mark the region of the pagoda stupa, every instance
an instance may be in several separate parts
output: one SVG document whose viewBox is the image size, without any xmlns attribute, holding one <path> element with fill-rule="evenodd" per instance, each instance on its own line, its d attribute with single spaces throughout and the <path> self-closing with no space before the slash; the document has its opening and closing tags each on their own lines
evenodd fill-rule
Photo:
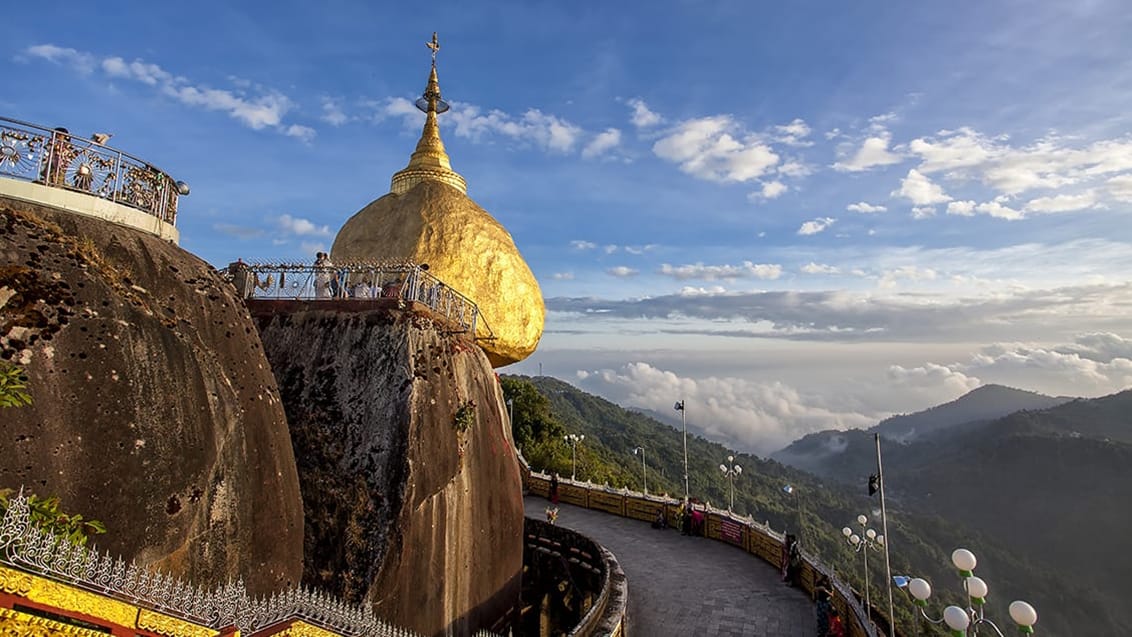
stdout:
<svg viewBox="0 0 1132 637">
<path fill-rule="evenodd" d="M 400 260 L 429 265 L 429 272 L 476 303 L 492 337 L 478 340 L 494 368 L 521 361 L 535 350 L 544 328 L 545 308 L 539 285 L 506 229 L 467 195 L 466 180 L 452 168 L 439 132 L 438 116 L 450 108 L 441 97 L 435 58 L 440 45 L 434 32 L 432 41 L 427 43 L 433 54 L 427 88 L 415 105 L 426 114 L 422 135 L 406 167 L 393 175 L 390 192 L 364 207 L 341 227 L 332 246 L 331 257 L 335 263 Z"/>
</svg>

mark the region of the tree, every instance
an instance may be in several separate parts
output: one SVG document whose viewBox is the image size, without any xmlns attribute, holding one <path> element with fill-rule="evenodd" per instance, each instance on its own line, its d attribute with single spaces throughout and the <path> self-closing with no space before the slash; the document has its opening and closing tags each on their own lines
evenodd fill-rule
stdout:
<svg viewBox="0 0 1132 637">
<path fill-rule="evenodd" d="M 563 470 L 568 462 L 563 456 L 560 443 L 565 430 L 551 413 L 549 400 L 531 383 L 521 379 L 505 377 L 501 379 L 502 388 L 505 400 L 510 402 L 512 436 L 516 446 L 520 449 L 532 467 L 548 470 Z"/>
</svg>

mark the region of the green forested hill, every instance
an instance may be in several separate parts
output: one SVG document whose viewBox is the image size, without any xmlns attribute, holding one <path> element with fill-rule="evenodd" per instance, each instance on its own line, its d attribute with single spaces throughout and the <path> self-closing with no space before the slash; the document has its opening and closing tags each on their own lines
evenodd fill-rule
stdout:
<svg viewBox="0 0 1132 637">
<path fill-rule="evenodd" d="M 1110 529 L 1112 518 L 1121 517 L 1127 498 L 1111 500 L 1132 486 L 1132 459 L 1122 445 L 1093 438 L 1081 447 L 1083 435 L 1058 425 L 1056 436 L 1048 434 L 1053 425 L 1027 411 L 996 422 L 995 435 L 980 437 L 965 427 L 952 442 L 913 449 L 885 443 L 889 513 L 893 573 L 928 577 L 939 596 L 960 590 L 948 556 L 955 547 L 968 547 L 980 557 L 978 572 L 991 586 L 989 614 L 1009 626 L 1006 604 L 1024 597 L 1039 609 L 1041 635 L 1132 635 L 1130 613 L 1118 603 L 1129 587 L 1108 577 L 1125 566 L 1126 557 L 1109 558 L 1085 534 L 1094 523 Z M 504 377 L 504 395 L 514 400 L 516 440 L 533 468 L 570 476 L 572 456 L 561 436 L 570 433 L 587 436 L 578 449 L 578 479 L 641 490 L 641 460 L 632 449 L 645 447 L 649 492 L 683 496 L 683 452 L 681 431 L 639 413 L 632 412 L 551 377 Z M 864 511 L 879 525 L 879 503 L 866 495 L 867 473 L 845 483 L 818 477 L 773 461 L 737 453 L 700 437 L 688 436 L 690 495 L 726 509 L 729 486 L 719 467 L 732 454 L 745 471 L 735 484 L 735 512 L 799 533 L 806 549 L 839 570 L 843 577 L 860 587 L 862 563 L 845 545 L 838 530 Z M 1071 507 L 1061 494 L 1048 500 L 1042 496 L 1070 466 L 1092 462 L 1094 471 L 1066 481 L 1066 492 L 1081 489 L 1088 480 L 1103 481 Z M 1053 410 L 1076 408 L 1091 415 L 1121 413 L 1123 402 L 1072 401 Z M 882 599 L 883 559 L 869 561 L 874 599 Z M 911 604 L 898 596 L 895 605 L 905 631 L 910 632 Z M 1095 423 L 1091 429 L 1111 433 L 1121 429 L 1113 423 Z M 872 446 L 867 444 L 869 459 L 851 465 L 872 466 Z M 1039 476 L 1035 457 L 1050 469 Z M 1008 513 L 1013 507 L 1028 511 L 1020 517 Z M 931 607 L 940 613 L 944 604 L 938 601 Z M 794 488 L 790 495 L 782 489 L 787 483 Z M 1061 453 L 1061 464 L 1048 464 Z"/>
</svg>

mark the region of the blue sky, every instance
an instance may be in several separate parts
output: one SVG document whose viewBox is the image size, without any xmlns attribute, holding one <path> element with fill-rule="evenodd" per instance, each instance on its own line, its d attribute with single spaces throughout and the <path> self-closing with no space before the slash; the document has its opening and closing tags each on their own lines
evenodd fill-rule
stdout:
<svg viewBox="0 0 1132 637">
<path fill-rule="evenodd" d="M 624 404 L 663 409 L 684 396 L 693 422 L 748 448 L 767 452 L 810 430 L 869 425 L 887 414 L 930 407 L 988 381 L 1065 395 L 1099 395 L 1132 386 L 1132 230 L 1132 14 L 1120 0 L 1074 2 L 835 3 L 802 0 L 789 2 L 511 3 L 195 3 L 190 6 L 47 3 L 11 6 L 1 64 L 8 89 L 0 95 L 0 115 L 48 126 L 114 133 L 109 144 L 147 160 L 193 186 L 179 217 L 183 247 L 219 266 L 235 259 L 301 259 L 329 246 L 338 227 L 365 204 L 388 192 L 389 177 L 407 163 L 423 118 L 408 105 L 425 87 L 429 57 L 423 42 L 438 30 L 440 86 L 454 109 L 440 120 L 453 165 L 469 182 L 469 194 L 508 228 L 542 285 L 549 310 L 546 335 L 536 355 L 507 371 L 554 374 Z"/>
</svg>

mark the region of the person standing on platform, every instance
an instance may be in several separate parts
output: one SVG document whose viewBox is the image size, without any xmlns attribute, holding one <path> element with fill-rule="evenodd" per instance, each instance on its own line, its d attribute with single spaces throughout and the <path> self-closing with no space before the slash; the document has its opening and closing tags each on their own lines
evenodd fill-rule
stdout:
<svg viewBox="0 0 1132 637">
<path fill-rule="evenodd" d="M 557 472 L 553 472 L 551 476 L 550 486 L 549 488 L 548 497 L 553 504 L 558 504 L 559 500 L 559 481 Z"/>
<path fill-rule="evenodd" d="M 814 594 L 815 608 L 817 623 L 817 633 L 818 637 L 826 637 L 829 635 L 830 613 L 832 606 L 832 589 L 829 578 L 823 574 L 818 576 L 813 592 Z"/>
<path fill-rule="evenodd" d="M 314 264 L 315 274 L 314 280 L 315 284 L 315 297 L 321 299 L 331 297 L 331 281 L 334 276 L 333 265 L 326 253 L 322 252 L 317 252 Z"/>
</svg>

